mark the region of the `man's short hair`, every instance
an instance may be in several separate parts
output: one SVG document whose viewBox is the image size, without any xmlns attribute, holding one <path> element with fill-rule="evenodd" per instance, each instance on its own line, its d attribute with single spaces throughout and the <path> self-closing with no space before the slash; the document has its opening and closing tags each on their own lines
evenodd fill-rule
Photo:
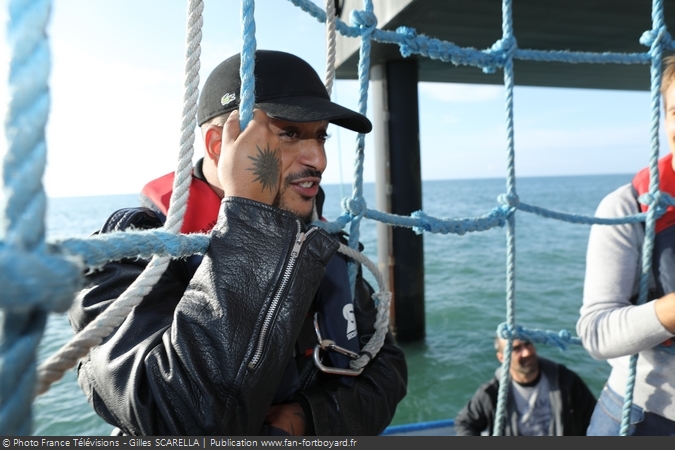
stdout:
<svg viewBox="0 0 675 450">
<path fill-rule="evenodd" d="M 231 113 L 232 112 L 228 112 L 212 118 L 201 125 L 200 128 L 203 136 L 205 135 L 207 128 L 213 125 L 214 126 L 223 127 L 225 124 Z"/>
</svg>

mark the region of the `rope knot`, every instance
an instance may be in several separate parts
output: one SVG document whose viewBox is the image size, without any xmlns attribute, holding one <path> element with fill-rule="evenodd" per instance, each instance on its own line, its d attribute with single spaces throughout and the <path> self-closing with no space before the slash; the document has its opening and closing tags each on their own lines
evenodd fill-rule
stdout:
<svg viewBox="0 0 675 450">
<path fill-rule="evenodd" d="M 644 205 L 651 206 L 654 204 L 655 196 L 649 193 L 645 193 L 638 197 L 638 202 Z"/>
<path fill-rule="evenodd" d="M 506 62 L 514 56 L 518 48 L 517 46 L 517 42 L 514 36 L 507 36 L 495 42 L 487 52 L 493 56 L 494 60 L 493 64 L 483 68 L 483 72 L 487 74 L 491 74 L 495 72 L 497 68 L 501 68 L 505 66 Z"/>
<path fill-rule="evenodd" d="M 353 10 L 351 13 L 350 18 L 353 25 L 359 27 L 362 35 L 372 34 L 376 28 L 377 24 L 377 19 L 375 15 L 371 12 L 360 10 Z"/>
<path fill-rule="evenodd" d="M 516 194 L 500 194 L 498 197 L 498 201 L 504 205 L 510 206 L 511 207 L 516 208 L 520 205 L 519 198 Z"/>
<path fill-rule="evenodd" d="M 506 223 L 509 217 L 513 212 L 513 208 L 504 205 L 497 207 L 493 208 L 489 214 L 489 217 L 496 222 L 498 226 L 503 227 Z"/>
<path fill-rule="evenodd" d="M 648 30 L 643 33 L 639 40 L 640 43 L 644 45 L 653 49 L 658 45 L 661 44 L 666 47 L 668 47 L 671 41 L 671 37 L 667 30 L 666 26 L 663 26 L 656 29 Z"/>
<path fill-rule="evenodd" d="M 507 340 L 508 340 L 510 336 L 515 336 L 515 333 L 509 328 L 507 323 L 505 322 L 499 325 L 497 329 L 497 335 L 501 338 Z"/>
<path fill-rule="evenodd" d="M 667 211 L 668 207 L 673 204 L 673 198 L 667 193 L 658 190 L 655 194 L 647 193 L 641 195 L 638 199 L 639 202 L 643 204 L 648 205 L 649 209 L 654 209 L 656 219 L 660 218 Z"/>
<path fill-rule="evenodd" d="M 396 29 L 396 33 L 400 35 L 404 42 L 399 43 L 400 52 L 402 56 L 407 57 L 420 52 L 420 48 L 419 44 L 417 40 L 417 31 L 413 28 L 402 26 Z"/>
<path fill-rule="evenodd" d="M 427 214 L 420 210 L 415 212 L 411 213 L 411 217 L 417 219 L 418 225 L 412 228 L 414 232 L 418 235 L 422 234 L 426 231 L 431 231 L 432 227 Z"/>
<path fill-rule="evenodd" d="M 670 202 L 668 197 L 670 197 L 667 193 L 665 197 L 661 191 L 658 191 L 653 194 L 649 193 L 642 194 L 638 199 L 641 204 L 646 205 L 651 209 L 654 209 L 657 218 L 661 217 L 665 213 Z"/>
<path fill-rule="evenodd" d="M 559 331 L 558 335 L 561 340 L 568 343 L 570 342 L 572 338 L 572 335 L 569 330 L 563 329 Z"/>
<path fill-rule="evenodd" d="M 343 209 L 349 212 L 356 217 L 363 217 L 367 209 L 365 201 L 362 197 L 357 199 L 351 198 L 343 198 L 342 205 Z"/>
</svg>

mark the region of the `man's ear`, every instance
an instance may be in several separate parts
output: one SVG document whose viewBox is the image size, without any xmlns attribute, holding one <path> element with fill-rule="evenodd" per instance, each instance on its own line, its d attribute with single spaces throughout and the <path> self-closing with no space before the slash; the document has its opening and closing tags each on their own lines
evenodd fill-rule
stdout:
<svg viewBox="0 0 675 450">
<path fill-rule="evenodd" d="M 497 352 L 496 355 L 497 358 L 500 363 L 503 363 L 504 357 L 503 352 L 499 351 L 501 352 Z"/>
<path fill-rule="evenodd" d="M 204 137 L 204 141 L 206 157 L 213 162 L 214 167 L 218 167 L 218 162 L 221 151 L 222 137 L 223 128 L 221 127 L 213 125 L 208 127 Z"/>
</svg>

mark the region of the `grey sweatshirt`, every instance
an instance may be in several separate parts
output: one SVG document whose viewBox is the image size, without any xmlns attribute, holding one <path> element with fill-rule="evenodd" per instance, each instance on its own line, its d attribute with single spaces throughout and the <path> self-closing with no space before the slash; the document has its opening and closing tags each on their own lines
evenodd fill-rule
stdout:
<svg viewBox="0 0 675 450">
<path fill-rule="evenodd" d="M 634 393 L 634 404 L 675 421 L 675 354 L 664 351 L 655 346 L 673 336 L 661 324 L 657 318 L 653 301 L 637 306 L 631 304 L 629 299 L 638 292 L 644 229 L 642 224 L 628 224 L 618 226 L 596 225 L 591 226 L 587 255 L 583 302 L 577 327 L 577 332 L 581 338 L 584 346 L 593 358 L 607 361 L 613 367 L 608 382 L 609 387 L 621 396 L 625 395 L 630 355 L 639 353 L 636 382 Z M 638 205 L 628 184 L 605 196 L 596 212 L 596 217 L 619 217 L 638 213 Z"/>
</svg>

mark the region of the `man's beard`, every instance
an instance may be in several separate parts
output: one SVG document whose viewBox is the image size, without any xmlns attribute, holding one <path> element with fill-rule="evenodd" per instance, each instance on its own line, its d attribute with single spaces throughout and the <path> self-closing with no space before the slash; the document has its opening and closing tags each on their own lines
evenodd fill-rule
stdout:
<svg viewBox="0 0 675 450">
<path fill-rule="evenodd" d="M 528 364 L 517 364 L 515 370 L 521 374 L 527 376 L 531 375 L 535 373 L 539 370 L 539 365 L 538 360 L 533 360 L 535 361 L 530 360 Z"/>
<path fill-rule="evenodd" d="M 300 179 L 308 177 L 316 177 L 321 178 L 321 172 L 309 168 L 298 173 L 290 175 L 286 177 L 275 198 L 272 205 L 273 206 L 278 208 L 296 214 L 306 225 L 319 217 L 315 217 L 316 205 L 316 198 L 306 198 L 306 200 L 311 200 L 312 204 L 312 208 L 306 213 L 301 213 L 283 202 L 282 196 L 294 181 Z"/>
<path fill-rule="evenodd" d="M 314 219 L 315 203 L 315 199 L 311 199 L 312 201 L 312 208 L 309 212 L 305 213 L 301 213 L 293 209 L 284 203 L 281 198 L 281 190 L 277 195 L 272 205 L 278 208 L 292 213 L 299 217 L 306 224 L 311 223 Z"/>
</svg>

